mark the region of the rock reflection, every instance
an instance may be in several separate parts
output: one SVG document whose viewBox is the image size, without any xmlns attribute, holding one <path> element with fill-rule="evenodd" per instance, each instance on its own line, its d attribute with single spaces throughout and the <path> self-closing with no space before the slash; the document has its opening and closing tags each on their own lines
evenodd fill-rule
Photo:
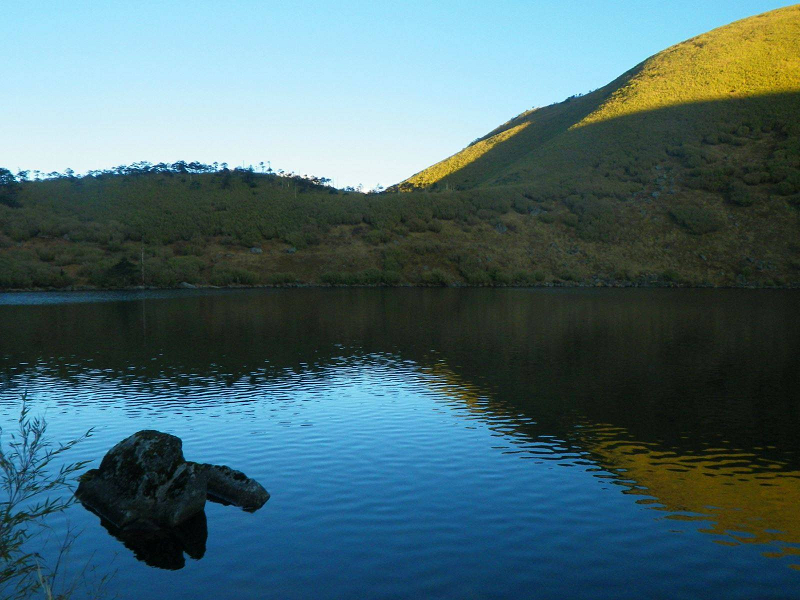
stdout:
<svg viewBox="0 0 800 600">
<path fill-rule="evenodd" d="M 201 512 L 176 528 L 142 531 L 120 530 L 107 520 L 100 518 L 101 525 L 127 548 L 132 551 L 135 557 L 149 566 L 167 570 L 178 570 L 183 568 L 186 563 L 185 555 L 197 561 L 205 556 L 208 533 L 205 512 Z"/>
</svg>

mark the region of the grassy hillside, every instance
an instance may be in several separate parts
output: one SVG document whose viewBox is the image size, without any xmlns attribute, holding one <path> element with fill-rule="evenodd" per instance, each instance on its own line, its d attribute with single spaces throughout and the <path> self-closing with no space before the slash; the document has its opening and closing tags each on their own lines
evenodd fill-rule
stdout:
<svg viewBox="0 0 800 600">
<path fill-rule="evenodd" d="M 800 285 L 800 43 L 800 5 L 737 22 L 665 50 L 593 93 L 520 115 L 459 153 L 380 195 L 327 188 L 324 181 L 207 167 L 196 163 L 152 166 L 146 163 L 82 177 L 67 175 L 34 182 L 0 168 L 0 289 L 81 286 L 107 287 L 197 285 L 321 284 L 510 285 L 568 284 L 609 285 Z"/>
<path fill-rule="evenodd" d="M 772 196 L 751 207 L 721 202 L 715 207 L 670 207 L 659 198 L 627 202 L 605 199 L 568 198 L 563 202 L 530 198 L 529 192 L 516 188 L 430 193 L 358 194 L 278 177 L 239 171 L 197 174 L 162 172 L 61 179 L 16 184 L 13 206 L 0 203 L 0 289 L 82 286 L 106 287 L 198 285 L 320 284 L 511 285 L 569 284 L 614 285 L 690 284 L 695 285 L 800 285 L 800 212 L 782 196 Z"/>
<path fill-rule="evenodd" d="M 793 6 L 746 19 L 683 42 L 655 55 L 606 86 L 584 96 L 573 97 L 561 103 L 523 113 L 455 155 L 400 183 L 402 189 L 425 187 L 465 188 L 520 183 L 533 184 L 544 194 L 559 194 L 567 180 L 578 190 L 595 191 L 598 187 L 626 193 L 629 182 L 648 183 L 647 170 L 663 162 L 687 169 L 723 169 L 727 152 L 717 147 L 720 142 L 742 146 L 761 141 L 771 142 L 771 166 L 779 168 L 785 152 L 797 153 L 800 75 L 800 6 Z M 752 164 L 741 165 L 742 169 L 765 166 L 761 151 Z"/>
</svg>

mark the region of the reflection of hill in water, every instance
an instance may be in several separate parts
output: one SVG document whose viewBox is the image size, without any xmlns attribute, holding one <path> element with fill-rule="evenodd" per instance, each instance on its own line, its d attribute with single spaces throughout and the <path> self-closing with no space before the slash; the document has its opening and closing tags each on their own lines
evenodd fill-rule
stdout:
<svg viewBox="0 0 800 600">
<path fill-rule="evenodd" d="M 790 468 L 787 464 L 764 457 L 759 446 L 748 451 L 722 446 L 684 453 L 679 450 L 663 448 L 660 444 L 637 441 L 623 428 L 609 424 L 577 423 L 572 432 L 565 434 L 566 439 L 548 444 L 556 459 L 571 455 L 565 446 L 577 446 L 580 456 L 611 472 L 617 482 L 627 487 L 626 493 L 644 496 L 641 503 L 669 513 L 670 519 L 702 522 L 701 532 L 717 536 L 716 542 L 728 545 L 743 543 L 779 545 L 781 550 L 768 552 L 768 556 L 800 555 L 800 517 L 796 509 L 800 504 L 800 470 Z M 495 422 L 515 424 L 512 435 L 519 441 L 536 441 L 541 434 L 540 428 L 526 416 L 493 411 L 491 397 L 472 384 L 460 380 L 459 376 L 440 363 L 424 371 L 433 377 L 430 386 L 467 405 L 471 413 Z M 543 447 L 536 447 L 534 451 L 541 458 Z M 799 563 L 792 568 L 800 569 Z M 509 431 L 501 425 L 500 430 Z"/>
<path fill-rule="evenodd" d="M 634 482 L 628 492 L 655 497 L 675 519 L 683 518 L 707 521 L 710 526 L 702 532 L 726 537 L 718 540 L 722 543 L 751 543 L 764 544 L 776 542 L 795 546 L 783 548 L 783 553 L 800 555 L 800 518 L 796 509 L 800 504 L 800 470 L 791 470 L 784 464 L 761 459 L 756 452 L 738 451 L 723 447 L 707 449 L 701 453 L 684 455 L 655 448 L 626 438 L 626 432 L 612 426 L 594 428 L 584 443 L 593 457 L 624 480 Z M 693 513 L 684 517 L 679 513 Z"/>
<path fill-rule="evenodd" d="M 161 300 L 0 308 L 0 352 L 3 378 L 12 386 L 24 386 L 31 377 L 42 374 L 69 380 L 105 378 L 140 387 L 175 386 L 174 402 L 187 408 L 198 401 L 192 387 L 282 378 L 287 372 L 333 368 L 343 358 L 382 355 L 413 362 L 436 388 L 467 406 L 477 418 L 503 424 L 501 430 L 520 440 L 559 439 L 628 480 L 631 492 L 655 496 L 667 511 L 711 514 L 713 534 L 734 531 L 752 535 L 751 541 L 800 543 L 800 521 L 791 511 L 800 499 L 800 393 L 800 323 L 795 319 L 800 303 L 797 293 L 711 290 L 366 290 L 351 289 L 211 294 Z"/>
<path fill-rule="evenodd" d="M 0 306 L 0 376 L 12 385 L 22 385 L 33 372 L 70 380 L 89 375 L 127 383 L 184 386 L 276 377 L 291 371 L 326 368 L 343 357 L 384 354 L 431 368 L 441 360 L 464 381 L 486 390 L 493 397 L 492 410 L 527 414 L 552 435 L 568 431 L 578 418 L 625 427 L 636 439 L 665 445 L 700 449 L 724 442 L 743 448 L 760 447 L 800 466 L 800 442 L 795 434 L 800 423 L 800 325 L 795 318 L 800 301 L 797 293 L 720 290 L 385 290 L 355 289 L 213 294 L 163 300 L 39 306 Z M 191 404 L 191 395 L 175 394 L 175 402 Z"/>
</svg>

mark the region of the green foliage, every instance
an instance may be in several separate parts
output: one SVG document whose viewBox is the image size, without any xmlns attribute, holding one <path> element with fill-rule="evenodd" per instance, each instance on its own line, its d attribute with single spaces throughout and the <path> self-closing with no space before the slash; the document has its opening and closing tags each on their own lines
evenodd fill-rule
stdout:
<svg viewBox="0 0 800 600">
<path fill-rule="evenodd" d="M 452 282 L 451 277 L 444 271 L 437 268 L 422 272 L 421 281 L 424 285 L 438 286 L 449 286 Z"/>
<path fill-rule="evenodd" d="M 558 273 L 558 278 L 562 280 L 567 282 L 576 281 L 578 277 L 575 272 L 571 269 L 564 269 Z"/>
<path fill-rule="evenodd" d="M 365 285 L 369 286 L 382 285 L 398 285 L 401 281 L 401 275 L 395 271 L 383 271 L 373 268 L 359 272 L 341 271 L 329 271 L 322 274 L 320 278 L 320 282 L 330 285 L 340 286 L 357 285 Z"/>
<path fill-rule="evenodd" d="M 748 186 L 738 182 L 733 182 L 728 190 L 727 197 L 728 201 L 737 206 L 750 206 L 755 203 L 755 196 Z"/>
<path fill-rule="evenodd" d="M 461 273 L 467 283 L 473 286 L 486 286 L 491 285 L 492 281 L 491 275 L 488 271 L 479 269 L 470 270 L 466 270 L 462 268 Z"/>
<path fill-rule="evenodd" d="M 546 213 L 541 213 L 538 218 L 542 222 L 548 224 L 552 224 L 555 220 L 555 216 L 548 212 L 544 212 Z"/>
<path fill-rule="evenodd" d="M 266 282 L 270 285 L 289 285 L 297 282 L 297 278 L 294 274 L 290 273 L 275 272 L 268 274 L 266 278 Z"/>
<path fill-rule="evenodd" d="M 15 208 L 19 206 L 18 196 L 19 186 L 13 173 L 7 169 L 0 168 L 0 204 L 4 205 L 8 207 Z"/>
<path fill-rule="evenodd" d="M 399 285 L 402 281 L 402 275 L 400 272 L 391 270 L 386 270 L 381 272 L 381 280 L 384 285 L 392 286 Z"/>
<path fill-rule="evenodd" d="M 168 260 L 168 264 L 174 275 L 174 279 L 179 282 L 196 283 L 200 280 L 200 274 L 205 266 L 205 261 L 199 257 L 193 256 L 176 256 Z"/>
<path fill-rule="evenodd" d="M 44 419 L 30 416 L 30 410 L 23 397 L 22 407 L 15 431 L 6 439 L 7 432 L 0 427 L 0 484 L 4 500 L 0 505 L 0 595 L 8 600 L 30 598 L 41 594 L 45 597 L 69 598 L 82 581 L 59 571 L 59 564 L 68 552 L 74 537 L 71 533 L 60 543 L 58 563 L 49 565 L 35 547 L 43 547 L 48 542 L 43 538 L 49 517 L 62 512 L 76 501 L 71 492 L 75 474 L 86 466 L 86 462 L 64 463 L 64 456 L 78 443 L 90 435 L 91 430 L 79 438 L 54 446 L 46 436 L 47 423 Z"/>
<path fill-rule="evenodd" d="M 670 214 L 677 223 L 684 227 L 691 233 L 697 235 L 702 235 L 717 231 L 723 226 L 723 222 L 717 213 L 703 206 L 692 204 L 684 204 L 673 207 L 670 211 Z"/>
<path fill-rule="evenodd" d="M 254 285 L 258 283 L 258 275 L 255 273 L 246 269 L 226 264 L 220 264 L 214 266 L 211 272 L 211 283 L 216 286 L 245 285 Z"/>
<path fill-rule="evenodd" d="M 614 236 L 615 227 L 616 229 L 614 210 L 612 202 L 606 198 L 598 198 L 591 193 L 582 197 L 574 195 L 567 198 L 565 203 L 575 218 L 573 227 L 576 227 L 581 238 L 594 241 L 610 241 Z"/>
<path fill-rule="evenodd" d="M 61 288 L 72 284 L 72 279 L 61 269 L 54 265 L 40 261 L 35 253 L 17 250 L 0 254 L 0 289 L 51 288 Z"/>
<path fill-rule="evenodd" d="M 796 193 L 798 190 L 794 183 L 788 180 L 784 180 L 779 183 L 776 188 L 779 194 L 785 196 L 790 196 Z"/>
</svg>

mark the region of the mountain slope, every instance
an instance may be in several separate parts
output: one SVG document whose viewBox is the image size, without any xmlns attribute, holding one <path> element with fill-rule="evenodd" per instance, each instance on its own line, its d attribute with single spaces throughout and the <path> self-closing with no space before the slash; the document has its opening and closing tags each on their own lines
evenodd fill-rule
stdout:
<svg viewBox="0 0 800 600">
<path fill-rule="evenodd" d="M 566 180 L 578 182 L 579 191 L 589 191 L 600 178 L 605 188 L 609 182 L 620 183 L 663 160 L 667 151 L 699 154 L 703 147 L 736 135 L 739 146 L 748 144 L 750 138 L 798 136 L 797 123 L 800 112 L 800 4 L 745 19 L 685 41 L 650 58 L 606 86 L 587 95 L 521 114 L 472 145 L 400 183 L 400 189 L 443 187 L 454 189 L 513 184 L 534 184 L 546 193 L 558 189 Z M 626 191 L 626 185 L 611 186 L 614 191 Z"/>
<path fill-rule="evenodd" d="M 141 163 L 75 178 L 74 173 L 32 182 L 26 173 L 0 169 L 0 288 L 93 286 L 98 287 L 291 284 L 446 285 L 662 285 L 800 287 L 800 5 L 733 23 L 659 53 L 595 92 L 519 115 L 457 154 L 380 195 L 332 189 L 317 182 L 180 161 L 171 165 Z"/>
</svg>

